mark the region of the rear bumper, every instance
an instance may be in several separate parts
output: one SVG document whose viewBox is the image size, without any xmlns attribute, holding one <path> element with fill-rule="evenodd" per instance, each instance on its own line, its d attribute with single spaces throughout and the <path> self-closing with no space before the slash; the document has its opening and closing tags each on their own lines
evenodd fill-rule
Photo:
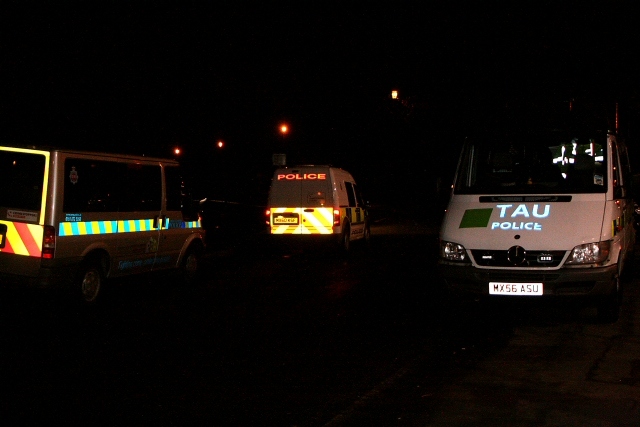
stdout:
<svg viewBox="0 0 640 427">
<path fill-rule="evenodd" d="M 22 288 L 26 287 L 40 289 L 67 289 L 72 287 L 77 273 L 77 266 L 64 266 L 51 268 L 41 267 L 32 275 L 17 274 L 5 272 L 0 272 L 0 286 L 10 288 Z"/>
<path fill-rule="evenodd" d="M 615 279 L 617 272 L 617 266 L 613 265 L 605 267 L 581 268 L 566 268 L 555 270 L 531 271 L 533 270 L 485 269 L 476 268 L 471 265 L 458 265 L 440 262 L 439 267 L 439 273 L 451 291 L 481 296 L 489 296 L 489 282 L 527 283 L 543 283 L 543 296 L 560 296 L 564 297 L 581 296 L 589 297 L 594 296 L 610 295 L 615 289 Z"/>
</svg>

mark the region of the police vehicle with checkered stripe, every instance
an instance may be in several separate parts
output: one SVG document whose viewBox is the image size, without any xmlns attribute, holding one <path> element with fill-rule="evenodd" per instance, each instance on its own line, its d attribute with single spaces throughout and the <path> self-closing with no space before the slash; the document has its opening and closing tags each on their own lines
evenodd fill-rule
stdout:
<svg viewBox="0 0 640 427">
<path fill-rule="evenodd" d="M 193 280 L 197 274 L 199 257 L 205 248 L 204 231 L 197 213 L 186 196 L 178 162 L 168 159 L 28 147 L 0 146 L 0 283 L 34 284 L 40 287 L 70 287 L 86 302 L 97 301 L 107 279 L 134 274 L 169 269 L 181 269 L 186 280 Z"/>
<path fill-rule="evenodd" d="M 279 168 L 275 170 L 271 183 L 268 200 L 267 219 L 270 234 L 285 239 L 295 236 L 315 241 L 324 237 L 336 240 L 344 250 L 349 250 L 351 241 L 358 240 L 370 241 L 370 229 L 368 211 L 355 180 L 350 173 L 338 167 L 310 165 Z"/>
</svg>

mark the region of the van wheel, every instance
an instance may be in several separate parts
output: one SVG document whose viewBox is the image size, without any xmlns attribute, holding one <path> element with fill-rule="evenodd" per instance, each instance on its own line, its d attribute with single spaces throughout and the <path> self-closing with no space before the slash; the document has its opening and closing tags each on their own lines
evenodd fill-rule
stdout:
<svg viewBox="0 0 640 427">
<path fill-rule="evenodd" d="M 344 227 L 341 238 L 341 246 L 344 251 L 347 252 L 350 250 L 351 243 L 350 234 L 350 228 L 348 225 Z"/>
<path fill-rule="evenodd" d="M 105 280 L 103 270 L 99 262 L 96 261 L 92 262 L 88 262 L 82 269 L 80 275 L 80 286 L 81 296 L 84 302 L 92 304 L 98 299 L 102 292 L 103 285 Z"/>
<path fill-rule="evenodd" d="M 369 222 L 365 223 L 364 234 L 364 241 L 367 246 L 370 245 L 371 237 L 370 228 L 368 223 Z"/>
<path fill-rule="evenodd" d="M 199 274 L 200 255 L 200 251 L 195 248 L 190 248 L 183 258 L 182 267 L 182 271 L 184 282 L 188 284 L 192 284 L 196 282 L 198 278 Z"/>
<path fill-rule="evenodd" d="M 620 275 L 619 274 L 613 279 L 615 282 L 615 286 L 614 290 L 611 294 L 604 297 L 598 302 L 597 309 L 597 316 L 600 323 L 614 323 L 618 320 L 622 301 L 622 287 Z"/>
</svg>

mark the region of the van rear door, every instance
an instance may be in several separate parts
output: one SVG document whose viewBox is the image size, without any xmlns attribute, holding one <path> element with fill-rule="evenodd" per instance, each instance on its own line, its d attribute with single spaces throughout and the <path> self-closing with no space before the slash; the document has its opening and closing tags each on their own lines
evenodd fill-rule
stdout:
<svg viewBox="0 0 640 427">
<path fill-rule="evenodd" d="M 328 168 L 300 167 L 302 168 L 280 169 L 275 172 L 272 182 L 269 199 L 271 234 L 333 234 L 333 199 L 330 174 Z"/>
<path fill-rule="evenodd" d="M 37 275 L 42 253 L 42 248 L 44 217 L 48 179 L 50 153 L 46 151 L 23 149 L 8 147 L 0 147 L 0 173 L 2 177 L 0 181 L 0 272 L 32 276 Z"/>
</svg>

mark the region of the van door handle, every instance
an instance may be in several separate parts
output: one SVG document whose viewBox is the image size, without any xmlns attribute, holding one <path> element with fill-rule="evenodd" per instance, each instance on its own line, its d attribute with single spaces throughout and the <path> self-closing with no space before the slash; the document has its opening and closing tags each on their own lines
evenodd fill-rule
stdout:
<svg viewBox="0 0 640 427">
<path fill-rule="evenodd" d="M 304 209 L 304 212 L 314 212 L 314 209 Z"/>
<path fill-rule="evenodd" d="M 156 216 L 154 217 L 153 226 L 154 229 L 160 229 L 163 227 L 165 220 L 166 217 L 163 215 L 159 215 L 161 216 Z"/>
</svg>

